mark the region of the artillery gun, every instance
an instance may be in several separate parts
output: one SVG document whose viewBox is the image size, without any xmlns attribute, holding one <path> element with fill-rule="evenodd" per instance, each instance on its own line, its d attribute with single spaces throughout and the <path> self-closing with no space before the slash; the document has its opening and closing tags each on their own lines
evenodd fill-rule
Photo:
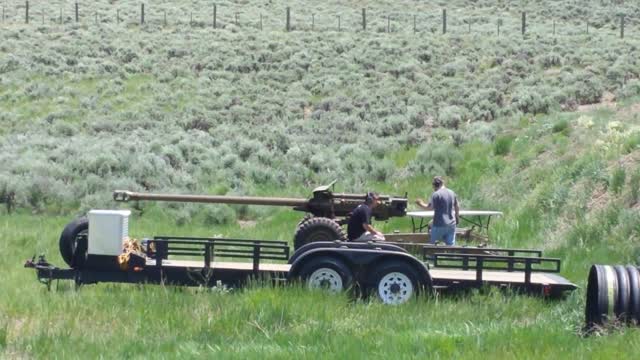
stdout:
<svg viewBox="0 0 640 360">
<path fill-rule="evenodd" d="M 311 242 L 342 240 L 346 240 L 346 235 L 341 226 L 345 224 L 352 211 L 365 200 L 366 194 L 335 193 L 330 190 L 335 181 L 328 185 L 315 188 L 311 199 L 297 198 L 268 197 L 230 196 L 161 194 L 143 193 L 119 190 L 114 191 L 113 196 L 115 201 L 124 202 L 141 200 L 154 201 L 166 201 L 200 203 L 210 203 L 279 206 L 289 206 L 295 210 L 307 213 L 299 223 L 296 229 L 294 237 L 294 248 L 296 249 Z M 386 220 L 392 217 L 400 217 L 405 216 L 408 202 L 406 196 L 400 197 L 385 195 L 380 195 L 380 204 L 372 210 L 372 216 L 377 220 Z"/>
</svg>

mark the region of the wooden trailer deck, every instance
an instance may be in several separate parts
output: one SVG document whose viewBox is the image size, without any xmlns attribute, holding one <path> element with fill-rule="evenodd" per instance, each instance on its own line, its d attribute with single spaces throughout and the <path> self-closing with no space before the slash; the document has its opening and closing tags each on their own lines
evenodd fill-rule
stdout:
<svg viewBox="0 0 640 360">
<path fill-rule="evenodd" d="M 480 282 L 491 284 L 520 285 L 527 283 L 526 271 L 511 271 L 483 270 L 480 275 L 480 279 L 478 279 L 478 272 L 474 267 L 467 270 L 457 269 L 435 268 L 431 267 L 429 272 L 435 285 L 445 286 L 448 284 L 456 285 L 465 283 Z M 567 288 L 575 288 L 575 285 L 563 277 L 556 274 L 545 272 L 537 272 L 531 271 L 529 283 L 535 286 L 547 286 Z M 213 270 L 227 270 L 244 271 L 249 272 L 254 271 L 253 263 L 249 262 L 211 262 L 210 268 Z M 187 268 L 195 270 L 204 268 L 204 262 L 192 260 L 162 260 L 162 266 L 168 268 Z M 292 265 L 288 264 L 260 263 L 257 270 L 261 273 L 270 273 L 287 274 Z M 156 261 L 150 258 L 145 265 L 152 267 L 156 265 Z"/>
</svg>

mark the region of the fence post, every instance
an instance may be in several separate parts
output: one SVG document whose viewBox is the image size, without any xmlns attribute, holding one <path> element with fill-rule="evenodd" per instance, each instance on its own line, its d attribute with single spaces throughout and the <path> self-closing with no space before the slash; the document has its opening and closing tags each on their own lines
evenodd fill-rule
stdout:
<svg viewBox="0 0 640 360">
<path fill-rule="evenodd" d="M 25 6 L 25 23 L 28 24 L 29 24 L 29 1 L 26 1 Z"/>
<path fill-rule="evenodd" d="M 417 32 L 416 21 L 416 16 L 414 13 L 413 20 L 413 32 L 415 33 Z"/>
<path fill-rule="evenodd" d="M 587 20 L 586 25 L 586 34 L 589 34 L 589 24 Z"/>
<path fill-rule="evenodd" d="M 366 31 L 366 8 L 362 8 L 362 27 L 363 31 Z"/>
<path fill-rule="evenodd" d="M 166 28 L 167 24 L 167 14 L 166 10 L 163 11 L 164 17 L 163 15 L 164 21 L 164 25 Z"/>
<path fill-rule="evenodd" d="M 194 13 L 190 12 L 190 26 L 193 26 L 193 14 Z"/>
<path fill-rule="evenodd" d="M 623 39 L 624 37 L 624 15 L 621 16 L 620 33 L 620 38 Z"/>
<path fill-rule="evenodd" d="M 289 32 L 290 30 L 290 7 L 287 7 L 286 10 L 286 31 Z"/>
<path fill-rule="evenodd" d="M 312 14 L 312 26 L 311 28 L 313 32 L 315 25 L 315 14 Z"/>
<path fill-rule="evenodd" d="M 553 34 L 555 37 L 556 31 L 556 22 L 554 18 L 553 23 Z"/>
<path fill-rule="evenodd" d="M 447 16 L 446 9 L 443 9 L 442 16 L 442 30 L 443 34 L 446 34 L 447 30 Z"/>
<path fill-rule="evenodd" d="M 145 19 L 145 10 L 144 3 L 142 3 L 141 6 L 141 15 L 140 24 L 143 25 L 145 20 L 144 17 Z"/>
<path fill-rule="evenodd" d="M 75 4 L 75 19 L 76 23 L 79 22 L 79 6 L 77 1 Z"/>
<path fill-rule="evenodd" d="M 497 23 L 497 36 L 500 36 L 500 19 Z"/>
<path fill-rule="evenodd" d="M 60 16 L 59 14 L 60 25 L 64 24 L 63 23 L 63 19 L 62 8 L 59 9 Z M 4 16 L 3 17 L 4 19 Z"/>
<path fill-rule="evenodd" d="M 522 34 L 524 37 L 526 30 L 526 12 L 523 11 L 522 14 L 522 23 L 521 28 Z"/>
<path fill-rule="evenodd" d="M 216 29 L 217 27 L 217 4 L 214 4 L 213 7 L 213 28 Z"/>
<path fill-rule="evenodd" d="M 468 22 L 468 32 L 470 35 L 471 31 L 471 24 L 472 23 Z"/>
<path fill-rule="evenodd" d="M 238 26 L 239 26 L 239 23 L 238 14 L 236 11 L 235 16 L 235 25 Z"/>
<path fill-rule="evenodd" d="M 120 22 L 119 14 L 119 10 L 118 8 L 116 12 L 116 16 L 117 24 L 121 23 Z"/>
<path fill-rule="evenodd" d="M 390 33 L 390 15 L 387 15 L 387 33 Z"/>
</svg>

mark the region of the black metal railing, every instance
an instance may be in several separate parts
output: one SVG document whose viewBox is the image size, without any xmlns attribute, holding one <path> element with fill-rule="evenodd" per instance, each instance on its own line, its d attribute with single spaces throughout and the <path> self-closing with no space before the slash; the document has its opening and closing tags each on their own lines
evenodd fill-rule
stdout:
<svg viewBox="0 0 640 360">
<path fill-rule="evenodd" d="M 287 242 L 283 241 L 256 240 L 212 238 L 175 237 L 157 236 L 151 241 L 147 247 L 147 256 L 152 257 L 156 259 L 156 267 L 163 267 L 163 261 L 171 256 L 194 257 L 201 257 L 203 260 L 203 267 L 206 269 L 210 268 L 213 261 L 218 258 L 233 258 L 252 259 L 253 271 L 258 272 L 261 260 L 275 260 L 288 261 L 290 249 Z"/>
<path fill-rule="evenodd" d="M 523 272 L 525 279 L 525 285 L 531 284 L 531 276 L 532 272 L 545 273 L 560 273 L 561 260 L 556 258 L 531 257 L 478 254 L 465 254 L 437 253 L 432 255 L 433 266 L 437 268 L 449 268 L 467 270 L 476 270 L 476 282 L 483 282 L 483 270 L 496 270 L 510 272 Z"/>
</svg>

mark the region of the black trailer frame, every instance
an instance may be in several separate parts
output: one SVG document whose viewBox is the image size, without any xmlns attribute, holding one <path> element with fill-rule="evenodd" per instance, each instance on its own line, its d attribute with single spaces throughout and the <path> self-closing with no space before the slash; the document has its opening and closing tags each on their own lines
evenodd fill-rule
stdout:
<svg viewBox="0 0 640 360">
<path fill-rule="evenodd" d="M 53 280 L 74 280 L 77 285 L 92 284 L 102 282 L 164 284 L 191 286 L 215 286 L 221 284 L 233 286 L 241 286 L 252 279 L 264 279 L 277 282 L 291 281 L 304 277 L 305 268 L 319 259 L 332 259 L 347 266 L 353 275 L 354 283 L 363 288 L 371 288 L 375 279 L 371 277 L 379 268 L 391 263 L 404 264 L 416 277 L 420 288 L 433 289 L 461 289 L 482 287 L 488 285 L 511 288 L 528 293 L 554 297 L 577 288 L 574 284 L 556 274 L 560 271 L 560 259 L 544 258 L 539 250 L 495 249 L 498 255 L 464 253 L 462 249 L 460 253 L 432 253 L 426 245 L 422 255 L 432 263 L 421 261 L 397 245 L 373 242 L 365 243 L 341 242 L 316 242 L 305 245 L 289 256 L 290 249 L 287 242 L 259 240 L 158 236 L 148 241 L 146 248 L 146 264 L 123 270 L 116 257 L 88 258 L 83 268 L 62 269 L 49 264 L 42 255 L 36 262 L 35 257 L 25 263 L 25 267 L 35 269 L 39 281 L 50 287 Z M 250 262 L 220 262 L 220 259 L 250 259 Z M 188 260 L 175 259 L 181 257 L 192 258 Z"/>
</svg>

